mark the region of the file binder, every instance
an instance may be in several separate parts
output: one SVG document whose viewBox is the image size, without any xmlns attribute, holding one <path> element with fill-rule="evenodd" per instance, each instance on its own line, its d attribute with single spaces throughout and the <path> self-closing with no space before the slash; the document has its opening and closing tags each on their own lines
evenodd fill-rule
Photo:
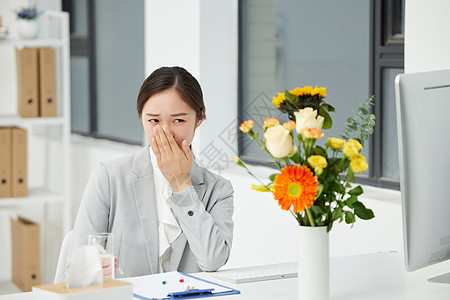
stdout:
<svg viewBox="0 0 450 300">
<path fill-rule="evenodd" d="M 28 48 L 16 49 L 17 82 L 18 90 L 18 112 L 21 117 L 39 117 L 39 112 L 38 73 L 38 53 L 36 48 Z"/>
<path fill-rule="evenodd" d="M 7 197 L 12 197 L 12 136 L 12 129 L 8 127 L 0 128 L 0 198 Z"/>
<path fill-rule="evenodd" d="M 17 128 L 12 128 L 12 197 L 24 197 L 28 196 L 27 164 L 27 133 L 25 129 Z"/>
<path fill-rule="evenodd" d="M 12 280 L 16 286 L 24 292 L 31 291 L 32 286 L 39 285 L 41 281 L 40 246 L 40 226 L 37 224 L 20 217 L 16 219 L 11 219 L 12 254 Z"/>
<path fill-rule="evenodd" d="M 39 100 L 40 108 L 40 117 L 57 117 L 57 104 L 56 81 L 55 51 L 55 49 L 51 48 L 39 48 L 39 88 L 40 102 Z"/>
<path fill-rule="evenodd" d="M 172 272 L 162 273 L 144 276 L 119 279 L 133 284 L 133 294 L 135 298 L 146 300 L 161 299 L 188 299 L 235 294 L 240 294 L 239 290 L 234 289 L 212 282 L 206 280 L 189 274 L 174 271 Z"/>
</svg>

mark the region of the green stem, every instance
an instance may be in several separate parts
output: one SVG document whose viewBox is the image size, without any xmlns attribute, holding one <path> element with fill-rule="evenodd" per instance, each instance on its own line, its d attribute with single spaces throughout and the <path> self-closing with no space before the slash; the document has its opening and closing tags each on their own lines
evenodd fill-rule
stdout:
<svg viewBox="0 0 450 300">
<path fill-rule="evenodd" d="M 309 208 L 304 209 L 306 210 L 306 213 L 309 221 L 312 227 L 315 227 L 316 226 L 311 212 Z"/>
</svg>

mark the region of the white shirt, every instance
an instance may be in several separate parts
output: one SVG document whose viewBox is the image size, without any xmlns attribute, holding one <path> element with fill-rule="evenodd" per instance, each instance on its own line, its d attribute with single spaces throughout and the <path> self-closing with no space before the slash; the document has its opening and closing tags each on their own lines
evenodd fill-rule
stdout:
<svg viewBox="0 0 450 300">
<path fill-rule="evenodd" d="M 169 183 L 163 175 L 158 166 L 156 157 L 153 152 L 151 147 L 149 147 L 154 176 L 155 195 L 155 199 L 157 210 L 158 222 L 159 244 L 159 272 L 164 272 L 162 266 L 162 262 L 166 257 L 167 251 L 170 247 L 171 243 L 181 234 L 181 229 L 172 212 L 167 200 L 172 194 L 172 189 Z"/>
</svg>

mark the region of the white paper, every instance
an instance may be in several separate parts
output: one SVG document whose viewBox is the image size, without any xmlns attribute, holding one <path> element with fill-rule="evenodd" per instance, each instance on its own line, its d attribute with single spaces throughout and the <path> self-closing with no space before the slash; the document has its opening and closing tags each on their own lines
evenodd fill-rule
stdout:
<svg viewBox="0 0 450 300">
<path fill-rule="evenodd" d="M 119 280 L 125 281 L 133 284 L 133 293 L 142 297 L 150 299 L 163 299 L 168 298 L 169 293 L 186 291 L 188 289 L 213 289 L 212 293 L 230 292 L 232 289 L 215 284 L 211 282 L 207 282 L 175 271 L 171 272 L 128 278 L 120 278 Z"/>
</svg>

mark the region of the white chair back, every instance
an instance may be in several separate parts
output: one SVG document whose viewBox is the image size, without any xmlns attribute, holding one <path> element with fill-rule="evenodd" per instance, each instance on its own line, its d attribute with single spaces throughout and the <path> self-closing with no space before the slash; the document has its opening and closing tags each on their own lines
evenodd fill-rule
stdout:
<svg viewBox="0 0 450 300">
<path fill-rule="evenodd" d="M 68 257 L 67 258 L 68 254 L 70 248 L 72 235 L 73 231 L 69 231 L 64 238 L 62 243 L 60 252 L 56 271 L 54 280 L 54 284 L 64 282 L 64 277 L 66 265 Z"/>
</svg>

